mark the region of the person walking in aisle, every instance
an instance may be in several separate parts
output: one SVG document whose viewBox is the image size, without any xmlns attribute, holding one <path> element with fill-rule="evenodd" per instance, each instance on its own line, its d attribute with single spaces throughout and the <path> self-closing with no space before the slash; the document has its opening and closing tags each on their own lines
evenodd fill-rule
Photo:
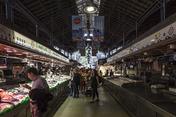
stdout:
<svg viewBox="0 0 176 117">
<path fill-rule="evenodd" d="M 70 73 L 71 81 L 70 80 L 71 88 L 70 95 L 68 96 L 72 96 L 73 92 L 74 92 L 73 87 L 73 79 L 74 73 L 71 67 Z"/>
<path fill-rule="evenodd" d="M 96 69 L 92 70 L 92 77 L 91 75 L 92 83 L 93 92 L 93 96 L 92 100 L 89 101 L 89 103 L 93 103 L 94 101 L 95 95 L 96 92 L 97 99 L 95 101 L 99 101 L 99 95 L 97 89 L 98 87 L 99 89 L 99 76 L 96 70 L 94 70 Z"/>
<path fill-rule="evenodd" d="M 75 98 L 79 98 L 79 92 L 78 87 L 80 84 L 80 78 L 81 76 L 78 72 L 78 68 L 74 68 L 73 71 L 74 72 L 73 83 L 72 82 L 73 85 L 74 95 L 71 97 Z"/>
</svg>

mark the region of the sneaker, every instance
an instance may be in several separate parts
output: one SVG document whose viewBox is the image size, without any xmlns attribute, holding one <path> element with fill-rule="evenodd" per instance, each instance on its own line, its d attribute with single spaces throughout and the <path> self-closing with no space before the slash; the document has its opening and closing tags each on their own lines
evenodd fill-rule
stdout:
<svg viewBox="0 0 176 117">
<path fill-rule="evenodd" d="M 77 97 L 73 95 L 72 97 L 75 98 Z"/>
<path fill-rule="evenodd" d="M 72 94 L 68 95 L 71 96 L 72 96 Z"/>
</svg>

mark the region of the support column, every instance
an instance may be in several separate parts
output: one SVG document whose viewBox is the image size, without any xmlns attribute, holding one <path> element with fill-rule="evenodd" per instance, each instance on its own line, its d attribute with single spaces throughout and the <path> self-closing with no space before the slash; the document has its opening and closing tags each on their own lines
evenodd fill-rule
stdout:
<svg viewBox="0 0 176 117">
<path fill-rule="evenodd" d="M 138 36 L 138 26 L 137 21 L 135 22 L 136 28 L 136 39 Z"/>
<path fill-rule="evenodd" d="M 123 32 L 123 47 L 125 44 L 125 37 Z"/>
<path fill-rule="evenodd" d="M 107 57 L 111 56 L 110 55 L 110 48 L 108 48 L 108 56 Z"/>
<path fill-rule="evenodd" d="M 163 7 L 161 7 L 160 12 L 160 19 L 161 21 L 165 20 L 165 0 L 163 0 Z"/>
<path fill-rule="evenodd" d="M 14 22 L 14 9 L 15 8 L 11 7 L 11 22 Z"/>
<path fill-rule="evenodd" d="M 50 45 L 53 46 L 53 36 L 51 36 L 50 39 Z"/>
<path fill-rule="evenodd" d="M 9 11 L 8 7 L 9 7 L 8 3 L 5 3 L 6 7 L 6 19 L 9 19 L 9 15 L 8 17 L 9 14 Z"/>
<path fill-rule="evenodd" d="M 39 37 L 39 27 L 37 22 L 36 25 L 36 37 Z"/>
<path fill-rule="evenodd" d="M 72 53 L 70 53 L 71 57 L 72 60 Z"/>
<path fill-rule="evenodd" d="M 163 18 L 165 21 L 165 0 L 163 0 Z"/>
</svg>

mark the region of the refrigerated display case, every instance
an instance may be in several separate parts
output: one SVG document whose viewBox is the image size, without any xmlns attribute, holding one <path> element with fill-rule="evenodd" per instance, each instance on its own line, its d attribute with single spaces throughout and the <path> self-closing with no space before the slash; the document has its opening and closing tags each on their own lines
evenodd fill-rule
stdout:
<svg viewBox="0 0 176 117">
<path fill-rule="evenodd" d="M 0 92 L 1 101 L 0 102 L 0 116 L 5 117 L 9 116 L 7 117 L 16 116 L 14 117 L 26 116 L 26 117 L 30 116 L 30 111 L 29 99 L 30 99 L 28 94 L 29 92 L 29 90 L 22 87 L 23 86 L 16 85 L 10 86 L 12 85 L 5 85 L 1 87 Z M 41 77 L 45 78 L 49 86 L 51 93 L 53 96 L 53 100 L 48 103 L 49 106 L 51 106 L 62 94 L 68 87 L 68 83 L 70 79 L 70 77 L 65 75 L 61 75 L 63 76 L 57 76 L 49 77 L 43 76 Z M 32 86 L 32 82 L 29 82 L 28 85 Z M 24 111 L 19 111 L 19 110 L 23 110 Z"/>
</svg>

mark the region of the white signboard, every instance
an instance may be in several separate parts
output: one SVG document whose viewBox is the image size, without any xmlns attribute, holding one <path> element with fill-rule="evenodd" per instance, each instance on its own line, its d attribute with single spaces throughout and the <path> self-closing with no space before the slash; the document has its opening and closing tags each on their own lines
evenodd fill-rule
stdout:
<svg viewBox="0 0 176 117">
<path fill-rule="evenodd" d="M 107 59 L 107 62 L 110 62 L 117 59 L 132 53 L 147 47 L 150 46 L 154 45 L 155 44 L 165 40 L 176 36 L 176 22 L 173 23 L 160 30 L 155 33 L 154 33 L 138 42 L 125 49 L 118 53 L 114 55 L 114 56 Z"/>
<path fill-rule="evenodd" d="M 10 41 L 23 46 L 31 49 L 36 51 L 40 53 L 47 54 L 45 55 L 51 56 L 64 61 L 69 63 L 69 59 L 57 53 L 46 47 L 31 39 L 21 34 L 6 27 L 0 24 L 0 38 L 3 39 Z"/>
</svg>

